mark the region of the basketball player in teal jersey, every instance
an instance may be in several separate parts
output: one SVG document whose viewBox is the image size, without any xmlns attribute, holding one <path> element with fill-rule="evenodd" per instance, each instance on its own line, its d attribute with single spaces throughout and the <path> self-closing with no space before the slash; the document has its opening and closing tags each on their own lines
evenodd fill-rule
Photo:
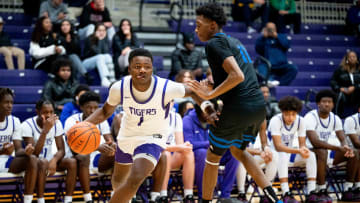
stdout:
<svg viewBox="0 0 360 203">
<path fill-rule="evenodd" d="M 213 104 L 205 100 L 200 107 L 208 114 L 210 119 L 216 120 L 215 125 L 211 125 L 209 136 L 210 146 L 207 153 L 206 162 L 203 178 L 203 198 L 202 202 L 210 202 L 212 198 L 217 179 L 219 162 L 222 156 L 229 148 L 233 156 L 243 163 L 249 174 L 253 177 L 255 181 L 264 191 L 270 202 L 281 202 L 276 196 L 269 182 L 260 168 L 256 163 L 254 159 L 245 149 L 248 143 L 254 140 L 261 124 L 265 118 L 265 102 L 259 87 L 252 62 L 244 46 L 236 39 L 228 36 L 221 32 L 222 28 L 226 23 L 226 17 L 224 11 L 221 6 L 215 3 L 210 3 L 199 7 L 196 11 L 196 32 L 200 40 L 204 42 L 208 42 L 205 48 L 208 62 L 213 73 L 214 85 L 212 90 L 208 92 L 207 84 L 192 81 L 188 84 L 191 90 L 203 99 L 208 100 L 215 98 L 221 99 L 224 104 L 221 114 L 217 115 L 212 108 L 207 108 Z"/>
</svg>

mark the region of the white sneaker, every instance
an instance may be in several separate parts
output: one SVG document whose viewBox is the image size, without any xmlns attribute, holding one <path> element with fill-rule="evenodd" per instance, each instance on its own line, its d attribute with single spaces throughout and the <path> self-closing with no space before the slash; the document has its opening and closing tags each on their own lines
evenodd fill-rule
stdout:
<svg viewBox="0 0 360 203">
<path fill-rule="evenodd" d="M 109 87 L 111 83 L 107 78 L 103 78 L 101 81 L 101 86 L 108 87 Z"/>
<path fill-rule="evenodd" d="M 267 83 L 269 87 L 270 88 L 278 86 L 280 83 L 279 81 L 275 80 L 270 81 L 270 79 Z"/>
<path fill-rule="evenodd" d="M 255 29 L 250 26 L 249 26 L 247 30 L 248 35 L 249 34 L 256 33 L 257 32 L 256 29 Z"/>
</svg>

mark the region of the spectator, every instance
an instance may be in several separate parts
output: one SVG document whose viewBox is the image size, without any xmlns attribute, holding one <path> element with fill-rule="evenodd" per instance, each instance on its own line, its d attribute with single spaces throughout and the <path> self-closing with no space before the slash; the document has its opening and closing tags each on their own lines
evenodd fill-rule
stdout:
<svg viewBox="0 0 360 203">
<path fill-rule="evenodd" d="M 184 83 L 184 84 L 189 81 L 195 79 L 192 71 L 191 70 L 183 69 L 178 72 L 178 73 L 175 77 L 175 81 L 179 83 Z M 180 103 L 186 101 L 192 101 L 190 102 L 195 103 L 191 97 L 184 97 L 182 98 L 176 98 L 174 99 L 175 105 L 176 106 Z"/>
<path fill-rule="evenodd" d="M 356 107 L 360 100 L 360 68 L 358 59 L 357 54 L 353 51 L 349 51 L 343 58 L 338 69 L 335 70 L 331 79 L 331 86 L 334 91 L 338 94 L 338 101 L 336 105 L 337 114 L 343 118 L 347 115 L 343 115 L 345 106 Z"/>
<path fill-rule="evenodd" d="M 80 16 L 83 10 L 83 7 L 85 7 L 89 0 L 75 0 L 77 1 L 71 0 L 64 0 L 64 4 L 65 2 L 68 6 L 68 15 L 67 15 L 69 19 L 76 21 L 76 18 Z"/>
<path fill-rule="evenodd" d="M 40 17 L 36 23 L 31 39 L 29 53 L 32 57 L 32 60 L 34 68 L 37 69 L 43 70 L 49 73 L 51 72 L 51 65 L 54 60 L 60 55 L 67 53 L 64 47 L 56 43 L 56 40 L 52 32 L 52 23 L 48 17 L 42 16 L 44 17 Z"/>
<path fill-rule="evenodd" d="M 141 44 L 140 42 L 133 31 L 132 25 L 130 20 L 128 19 L 122 19 L 119 25 L 119 29 L 115 36 L 114 37 L 112 43 L 113 56 L 113 60 L 115 63 L 115 75 L 116 79 L 119 79 L 121 75 L 127 75 L 127 68 L 129 64 L 128 59 L 131 50 L 135 48 L 140 48 Z"/>
<path fill-rule="evenodd" d="M 285 25 L 292 24 L 293 24 L 293 32 L 296 34 L 300 33 L 301 29 L 301 17 L 300 13 L 296 13 L 296 7 L 295 0 L 270 0 L 271 5 L 270 14 L 270 21 L 271 21 L 275 22 L 278 28 L 280 33 L 284 33 L 286 31 L 285 29 Z"/>
<path fill-rule="evenodd" d="M 263 94 L 265 102 L 266 102 L 266 120 L 268 121 L 275 115 L 281 112 L 278 106 L 278 103 L 275 98 L 271 96 L 269 88 L 266 84 L 261 84 L 260 88 Z"/>
<path fill-rule="evenodd" d="M 92 0 L 89 4 L 84 7 L 82 13 L 80 17 L 80 24 L 79 35 L 81 39 L 84 39 L 94 33 L 96 23 L 103 23 L 105 26 L 107 30 L 107 35 L 110 42 L 112 40 L 114 35 L 115 35 L 115 28 L 113 27 L 108 9 L 105 7 L 104 0 Z"/>
<path fill-rule="evenodd" d="M 110 83 L 109 79 L 114 79 L 114 74 L 111 78 L 109 70 L 113 68 L 113 63 L 112 58 L 110 54 L 109 43 L 106 37 L 106 28 L 104 24 L 100 23 L 95 26 L 95 33 L 88 37 L 85 42 L 84 55 L 85 58 L 83 62 L 83 65 L 87 70 L 97 68 L 100 76 L 102 86 L 109 87 L 111 82 Z"/>
<path fill-rule="evenodd" d="M 265 1 L 266 0 L 234 0 L 232 6 L 231 11 L 231 15 L 234 21 L 241 21 L 245 22 L 247 28 L 247 32 L 250 34 L 256 32 L 256 29 L 254 29 L 252 24 L 254 20 L 255 20 L 261 16 L 261 29 L 265 26 L 268 21 L 269 15 L 269 8 Z"/>
<path fill-rule="evenodd" d="M 80 41 L 78 37 L 74 32 L 74 30 L 70 21 L 68 20 L 63 20 L 61 23 L 59 35 L 57 38 L 60 40 L 60 44 L 65 48 L 66 52 L 66 53 L 69 57 L 73 65 L 74 71 L 74 77 L 80 80 L 80 76 L 84 76 L 88 84 L 91 84 L 92 80 L 91 76 L 87 73 L 87 71 L 83 65 L 82 66 L 82 62 L 80 58 L 81 54 L 81 50 Z"/>
<path fill-rule="evenodd" d="M 206 69 L 202 64 L 202 52 L 195 49 L 194 34 L 192 33 L 183 33 L 183 45 L 184 47 L 177 49 L 172 52 L 171 59 L 171 70 L 169 76 L 170 79 L 174 79 L 174 77 L 178 74 L 181 69 L 191 70 L 194 76 L 198 79 L 203 79 L 203 75 L 206 71 Z"/>
<path fill-rule="evenodd" d="M 357 0 L 355 5 L 351 6 L 347 13 L 346 19 L 345 20 L 347 29 L 347 33 L 356 34 L 359 36 L 360 32 L 360 26 L 359 28 L 360 22 L 360 0 Z"/>
<path fill-rule="evenodd" d="M 270 81 L 269 85 L 277 85 L 276 81 L 280 81 L 280 85 L 289 85 L 295 78 L 297 74 L 297 67 L 293 65 L 288 63 L 287 56 L 287 51 L 290 47 L 290 44 L 285 34 L 278 34 L 276 28 L 275 23 L 269 22 L 263 30 L 263 36 L 257 39 L 255 47 L 257 53 L 262 56 L 269 60 L 272 66 L 271 65 Z M 267 69 L 265 64 L 260 64 L 258 67 L 259 74 L 266 78 L 267 73 Z"/>
<path fill-rule="evenodd" d="M 195 104 L 195 109 L 190 111 L 183 119 L 183 127 L 184 141 L 190 142 L 193 146 L 193 150 L 195 157 L 195 183 L 198 189 L 198 196 L 200 200 L 202 197 L 202 183 L 203 173 L 205 165 L 206 154 L 208 150 L 209 144 L 209 127 L 206 122 L 205 115 L 199 106 Z M 229 150 L 223 155 L 219 165 L 225 165 L 225 169 L 222 182 L 220 184 L 220 189 L 221 193 L 219 201 L 221 202 L 225 199 L 229 199 L 231 190 L 235 180 L 235 174 L 237 170 L 239 162 L 234 158 L 232 156 Z"/>
<path fill-rule="evenodd" d="M 55 30 L 58 31 L 60 23 L 65 19 L 66 19 L 68 11 L 67 10 L 67 5 L 63 3 L 63 0 L 49 0 L 42 2 L 40 7 L 39 16 L 40 17 L 42 16 L 49 17 L 54 26 Z"/>
<path fill-rule="evenodd" d="M 43 89 L 43 99 L 53 101 L 55 105 L 55 113 L 59 116 L 64 106 L 68 102 L 73 102 L 74 100 L 75 90 L 79 84 L 72 78 L 72 72 L 71 61 L 64 58 L 60 58 L 53 63 L 55 78 L 49 80 L 45 85 Z"/>
<path fill-rule="evenodd" d="M 21 49 L 12 45 L 11 40 L 9 36 L 6 32 L 3 31 L 4 22 L 1 16 L 0 17 L 0 54 L 4 55 L 6 65 L 8 70 L 14 70 L 13 58 L 11 57 L 15 56 L 17 57 L 18 69 L 22 71 L 25 67 L 25 58 L 24 51 Z"/>
<path fill-rule="evenodd" d="M 74 94 L 74 100 L 70 102 L 67 102 L 64 106 L 60 116 L 60 120 L 63 125 L 64 126 L 67 118 L 76 113 L 80 113 L 81 111 L 79 105 L 79 99 L 81 95 L 88 91 L 90 91 L 90 89 L 87 85 L 81 84 L 76 87 Z"/>
<path fill-rule="evenodd" d="M 190 101 L 184 101 L 178 104 L 178 112 L 182 118 L 186 115 L 188 111 L 194 108 L 194 103 Z"/>
</svg>

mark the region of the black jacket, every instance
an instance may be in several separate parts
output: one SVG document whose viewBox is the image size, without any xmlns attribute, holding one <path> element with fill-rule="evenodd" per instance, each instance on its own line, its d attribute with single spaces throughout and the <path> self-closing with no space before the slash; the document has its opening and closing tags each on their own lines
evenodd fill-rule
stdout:
<svg viewBox="0 0 360 203">
<path fill-rule="evenodd" d="M 332 77 L 330 82 L 331 84 L 332 89 L 337 92 L 339 92 L 341 87 L 345 87 L 346 88 L 350 86 L 354 86 L 356 90 L 360 90 L 360 72 L 359 68 L 353 73 L 353 77 L 354 83 L 351 81 L 349 73 L 345 70 L 340 67 L 339 68 L 335 70 Z"/>
<path fill-rule="evenodd" d="M 108 54 L 110 53 L 109 42 L 108 43 L 108 38 L 106 37 L 102 40 L 97 40 L 99 41 L 95 44 L 91 41 L 91 37 L 88 37 L 85 42 L 84 53 L 84 58 L 88 58 L 94 56 L 98 54 Z"/>
<path fill-rule="evenodd" d="M 141 44 L 137 37 L 134 34 L 132 40 L 125 40 L 123 43 L 122 41 L 119 36 L 119 35 L 115 34 L 112 43 L 112 47 L 114 58 L 117 62 L 117 58 L 121 55 L 122 50 L 127 47 L 130 47 L 131 49 L 140 48 Z"/>
<path fill-rule="evenodd" d="M 111 22 L 110 14 L 107 8 L 104 9 L 104 11 L 98 11 L 93 8 L 93 2 L 90 3 L 84 7 L 82 13 L 80 17 L 80 28 L 82 28 L 90 24 L 95 24 L 101 22 Z"/>
<path fill-rule="evenodd" d="M 202 64 L 202 52 L 194 49 L 193 51 L 189 51 L 185 49 L 177 49 L 172 53 L 171 58 L 171 71 L 169 77 L 175 76 L 181 69 L 194 70 L 198 68 L 202 68 L 204 73 L 206 71 L 206 67 L 205 70 Z"/>
<path fill-rule="evenodd" d="M 69 42 L 67 42 L 65 37 L 62 35 L 58 35 L 59 43 L 65 48 L 66 52 L 67 55 L 74 54 L 78 54 L 76 55 L 81 56 L 81 49 L 79 37 L 76 35 L 72 35 L 71 37 L 71 41 Z"/>
<path fill-rule="evenodd" d="M 60 106 L 58 105 L 63 105 L 68 102 L 74 102 L 74 97 L 75 89 L 77 88 L 78 84 L 76 81 L 70 80 L 66 83 L 63 82 L 57 78 L 53 78 L 55 79 L 50 79 L 45 85 L 43 89 L 43 98 L 46 99 L 53 101 L 55 103 L 55 107 Z"/>
<path fill-rule="evenodd" d="M 12 46 L 11 40 L 8 34 L 3 31 L 1 32 L 0 33 L 0 47 L 5 46 Z"/>
</svg>

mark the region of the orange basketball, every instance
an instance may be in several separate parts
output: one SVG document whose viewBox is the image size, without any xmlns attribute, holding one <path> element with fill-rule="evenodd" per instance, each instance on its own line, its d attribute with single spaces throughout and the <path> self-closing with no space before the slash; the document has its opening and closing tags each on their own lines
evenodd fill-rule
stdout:
<svg viewBox="0 0 360 203">
<path fill-rule="evenodd" d="M 85 155 L 89 154 L 97 149 L 100 143 L 100 132 L 98 128 L 93 124 L 89 122 L 83 121 L 85 122 L 80 122 L 71 127 L 69 131 L 67 133 L 67 140 L 68 144 L 73 152 Z"/>
</svg>

